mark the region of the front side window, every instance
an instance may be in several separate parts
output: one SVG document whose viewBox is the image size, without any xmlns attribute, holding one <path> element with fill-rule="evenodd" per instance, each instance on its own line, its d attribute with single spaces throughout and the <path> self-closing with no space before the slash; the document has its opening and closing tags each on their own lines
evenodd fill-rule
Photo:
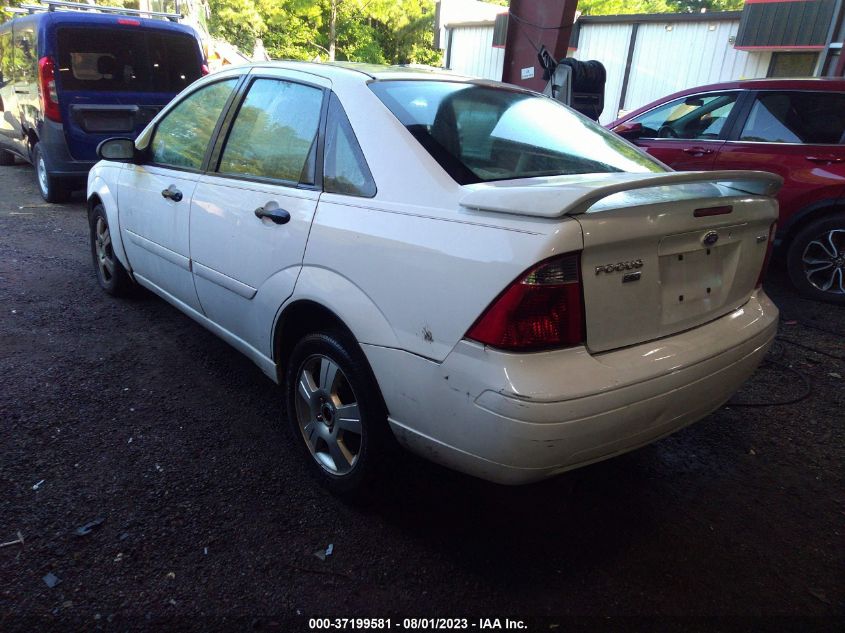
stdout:
<svg viewBox="0 0 845 633">
<path fill-rule="evenodd" d="M 459 184 L 554 175 L 616 172 L 657 172 L 665 170 L 662 166 L 615 135 L 551 99 L 522 91 L 463 82 L 419 80 L 387 80 L 370 83 L 371 89 L 421 144 Z"/>
<path fill-rule="evenodd" d="M 845 93 L 799 92 L 772 92 L 759 94 L 756 99 L 740 135 L 741 141 L 805 144 L 845 144 Z"/>
<path fill-rule="evenodd" d="M 337 97 L 332 94 L 329 106 L 325 146 L 324 171 L 323 179 L 326 192 L 373 198 L 376 192 L 376 186 L 348 119 Z"/>
<path fill-rule="evenodd" d="M 739 93 L 712 94 L 689 96 L 671 101 L 629 120 L 628 123 L 640 123 L 642 127 L 641 138 L 668 138 L 704 140 L 714 140 L 718 139 L 735 104 Z"/>
<path fill-rule="evenodd" d="M 225 106 L 237 82 L 237 79 L 229 79 L 208 85 L 192 93 L 167 113 L 157 126 L 150 147 L 150 157 L 152 163 L 179 168 L 200 169 L 213 132 Z"/>
<path fill-rule="evenodd" d="M 322 89 L 290 82 L 272 79 L 256 79 L 252 85 L 236 117 L 221 157 L 219 168 L 220 173 L 272 179 L 313 185 L 315 179 L 316 145 L 323 95 Z"/>
<path fill-rule="evenodd" d="M 197 41 L 190 35 L 140 30 L 123 30 L 108 28 L 60 28 L 58 32 L 59 85 L 61 89 L 71 91 L 177 93 L 201 76 L 201 68 Z"/>
</svg>

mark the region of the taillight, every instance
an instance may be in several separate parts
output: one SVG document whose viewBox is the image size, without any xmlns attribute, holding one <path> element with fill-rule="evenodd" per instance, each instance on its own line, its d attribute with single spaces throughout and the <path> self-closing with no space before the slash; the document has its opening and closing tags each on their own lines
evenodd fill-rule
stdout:
<svg viewBox="0 0 845 633">
<path fill-rule="evenodd" d="M 767 244 L 767 249 L 757 281 L 756 286 L 758 289 L 762 287 L 768 268 L 773 248 L 777 226 L 777 221 L 770 226 Z"/>
<path fill-rule="evenodd" d="M 210 72 L 209 68 L 207 64 L 202 64 L 201 69 L 201 75 L 204 76 L 208 75 Z"/>
<path fill-rule="evenodd" d="M 506 288 L 487 308 L 467 332 L 466 337 L 500 349 L 516 351 L 533 351 L 578 345 L 584 341 L 582 294 L 580 279 L 580 254 L 574 253 L 549 259 L 532 268 Z"/>
<path fill-rule="evenodd" d="M 52 57 L 42 57 L 38 62 L 39 70 L 40 88 L 41 98 L 44 114 L 49 119 L 56 122 L 61 122 L 61 116 L 57 89 L 56 85 L 55 66 Z"/>
</svg>

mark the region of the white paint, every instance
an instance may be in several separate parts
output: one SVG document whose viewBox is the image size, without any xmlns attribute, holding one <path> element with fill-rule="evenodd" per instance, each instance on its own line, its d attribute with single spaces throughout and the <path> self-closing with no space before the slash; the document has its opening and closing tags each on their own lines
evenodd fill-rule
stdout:
<svg viewBox="0 0 845 633">
<path fill-rule="evenodd" d="M 489 26 L 458 26 L 447 30 L 451 39 L 448 57 L 449 69 L 466 76 L 476 77 L 501 81 L 504 58 L 504 48 L 493 47 L 493 25 Z"/>
</svg>

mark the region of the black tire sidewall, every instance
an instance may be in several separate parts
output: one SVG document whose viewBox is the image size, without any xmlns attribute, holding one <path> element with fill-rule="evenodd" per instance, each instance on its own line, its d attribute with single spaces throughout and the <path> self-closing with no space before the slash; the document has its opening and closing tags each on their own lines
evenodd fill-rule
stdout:
<svg viewBox="0 0 845 633">
<path fill-rule="evenodd" d="M 805 276 L 802 258 L 806 246 L 820 235 L 834 229 L 845 229 L 845 213 L 837 213 L 827 217 L 814 221 L 798 232 L 790 242 L 787 253 L 787 272 L 794 287 L 804 296 L 808 298 L 840 305 L 845 305 L 845 295 L 836 295 L 820 290 L 808 282 Z"/>
<path fill-rule="evenodd" d="M 103 276 L 98 262 L 96 248 L 96 226 L 98 218 L 103 218 L 111 236 L 111 230 L 105 210 L 101 204 L 97 204 L 91 210 L 89 217 L 89 224 L 90 246 L 92 261 L 99 286 L 107 293 L 114 296 L 121 296 L 125 294 L 130 290 L 132 283 L 118 258 L 114 255 L 115 270 L 110 280 L 106 280 Z M 114 242 L 114 237 L 112 237 L 112 245 Z"/>
<path fill-rule="evenodd" d="M 40 143 L 36 143 L 33 150 L 33 162 L 36 173 L 36 182 L 39 192 L 44 200 L 50 203 L 59 203 L 67 201 L 70 196 L 70 192 L 67 186 L 58 178 L 50 174 L 47 162 L 43 155 L 41 148 Z M 47 191 L 42 190 L 40 180 L 38 173 L 38 163 L 43 160 L 45 165 Z"/>
<path fill-rule="evenodd" d="M 380 392 L 363 353 L 351 337 L 345 333 L 328 331 L 308 334 L 297 343 L 290 356 L 285 376 L 285 408 L 289 427 L 298 451 L 306 462 L 311 473 L 324 486 L 337 495 L 358 495 L 382 470 L 388 459 L 391 448 L 388 441 L 387 415 Z M 302 435 L 296 413 L 295 400 L 299 374 L 306 360 L 315 355 L 326 356 L 338 365 L 348 380 L 357 400 L 362 426 L 361 446 L 356 464 L 348 474 L 340 476 L 331 474 L 320 466 L 311 454 Z"/>
</svg>

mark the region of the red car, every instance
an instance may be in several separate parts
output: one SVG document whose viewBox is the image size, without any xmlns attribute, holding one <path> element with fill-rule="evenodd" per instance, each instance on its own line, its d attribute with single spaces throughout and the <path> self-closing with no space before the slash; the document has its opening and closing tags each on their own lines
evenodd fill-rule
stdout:
<svg viewBox="0 0 845 633">
<path fill-rule="evenodd" d="M 709 85 L 678 92 L 638 109 L 611 123 L 608 127 L 673 168 L 679 170 L 751 169 L 768 171 L 781 175 L 785 182 L 779 196 L 780 212 L 777 235 L 778 250 L 785 255 L 790 278 L 798 290 L 809 297 L 845 305 L 845 78 L 767 79 L 738 81 Z"/>
</svg>

